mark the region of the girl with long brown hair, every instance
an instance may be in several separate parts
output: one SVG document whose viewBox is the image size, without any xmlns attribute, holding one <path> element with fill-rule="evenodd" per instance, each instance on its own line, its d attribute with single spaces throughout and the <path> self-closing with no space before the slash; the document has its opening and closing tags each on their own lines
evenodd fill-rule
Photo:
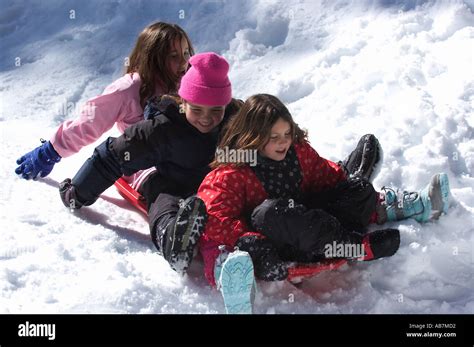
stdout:
<svg viewBox="0 0 474 347">
<path fill-rule="evenodd" d="M 50 173 L 57 162 L 78 152 L 81 148 L 94 142 L 115 125 L 121 133 L 131 125 L 144 119 L 143 110 L 148 99 L 154 96 L 177 92 L 181 78 L 189 67 L 188 60 L 194 53 L 193 46 L 186 32 L 178 25 L 161 22 L 156 22 L 146 27 L 140 34 L 130 55 L 126 60 L 126 69 L 125 74 L 106 88 L 102 94 L 89 100 L 81 110 L 79 117 L 66 121 L 60 125 L 49 141 L 42 140 L 42 145 L 20 157 L 17 161 L 18 166 L 15 171 L 21 177 L 28 180 L 46 176 Z M 130 180 L 135 188 L 141 184 L 149 172 L 133 176 Z"/>
<path fill-rule="evenodd" d="M 200 244 L 205 266 L 205 275 L 209 282 L 219 288 L 223 296 L 227 313 L 252 313 L 252 293 L 254 289 L 254 276 L 259 280 L 274 281 L 286 280 L 291 263 L 311 263 L 330 258 L 341 258 L 357 260 L 372 260 L 393 255 L 399 247 L 400 237 L 398 229 L 384 229 L 367 233 L 366 227 L 371 223 L 379 223 L 412 217 L 421 222 L 427 221 L 431 213 L 436 218 L 447 209 L 449 187 L 446 174 L 435 175 L 431 183 L 422 192 L 403 195 L 402 209 L 390 192 L 378 193 L 363 174 L 356 170 L 350 175 L 342 165 L 323 158 L 309 144 L 306 134 L 294 121 L 289 111 L 279 99 L 269 94 L 258 94 L 247 99 L 236 116 L 227 125 L 227 130 L 218 146 L 216 157 L 212 164 L 213 170 L 205 178 L 198 191 L 198 195 L 206 204 L 208 219 Z M 252 155 L 233 155 L 244 151 L 255 151 L 257 160 L 254 166 L 244 160 Z"/>
</svg>

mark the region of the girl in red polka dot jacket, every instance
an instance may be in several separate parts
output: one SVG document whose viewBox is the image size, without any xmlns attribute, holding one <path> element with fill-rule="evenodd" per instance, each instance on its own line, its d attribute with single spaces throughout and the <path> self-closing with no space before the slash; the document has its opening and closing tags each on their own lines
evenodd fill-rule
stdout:
<svg viewBox="0 0 474 347">
<path fill-rule="evenodd" d="M 340 257 L 361 260 L 370 260 L 391 256 L 398 250 L 400 238 L 398 229 L 384 229 L 366 233 L 366 227 L 372 223 L 382 224 L 389 221 L 413 217 L 420 221 L 436 218 L 447 209 L 447 195 L 449 188 L 445 174 L 435 175 L 427 188 L 419 193 L 407 193 L 402 197 L 386 187 L 384 192 L 378 193 L 363 175 L 353 174 L 349 175 L 342 165 L 323 158 L 307 142 L 307 135 L 293 120 L 288 110 L 275 96 L 259 94 L 251 97 L 246 101 L 237 115 L 231 119 L 219 144 L 214 162 L 210 166 L 214 168 L 205 178 L 198 191 L 198 195 L 206 204 L 208 220 L 199 244 L 205 267 L 205 275 L 209 282 L 220 289 L 228 312 L 241 313 L 251 310 L 250 294 L 254 285 L 254 277 L 266 281 L 284 280 L 288 275 L 288 267 L 291 262 L 310 263 L 327 258 Z M 330 254 L 333 245 L 359 245 L 359 248 L 343 248 L 363 250 L 360 254 Z"/>
</svg>

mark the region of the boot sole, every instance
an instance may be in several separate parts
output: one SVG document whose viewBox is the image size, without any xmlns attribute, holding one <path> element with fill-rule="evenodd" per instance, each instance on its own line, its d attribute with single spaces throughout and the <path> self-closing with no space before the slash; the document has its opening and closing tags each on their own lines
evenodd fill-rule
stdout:
<svg viewBox="0 0 474 347">
<path fill-rule="evenodd" d="M 169 263 L 172 268 L 179 273 L 184 274 L 192 261 L 195 247 L 201 236 L 204 230 L 205 225 L 207 221 L 207 215 L 206 208 L 202 200 L 198 198 L 196 198 L 179 209 L 173 231 L 172 243 L 170 251 L 170 256 Z"/>
<path fill-rule="evenodd" d="M 253 307 L 252 292 L 255 278 L 254 277 L 254 267 L 250 256 L 247 252 L 239 251 L 235 251 L 229 255 L 223 264 L 219 281 L 220 285 L 220 290 L 223 296 L 226 312 L 229 314 L 252 314 L 252 305 Z"/>
<path fill-rule="evenodd" d="M 360 168 L 359 168 L 358 172 L 362 172 L 361 176 L 370 181 L 373 173 L 377 164 L 379 163 L 380 159 L 380 146 L 379 142 L 375 136 L 371 135 L 366 135 Z M 367 157 L 363 155 L 370 151 L 366 148 L 370 145 L 376 153 L 371 162 L 368 161 Z"/>
<path fill-rule="evenodd" d="M 435 175 L 432 179 L 431 186 L 429 192 L 431 202 L 432 212 L 432 218 L 438 219 L 441 213 L 447 213 L 449 205 L 449 194 L 450 190 L 449 185 L 449 180 L 447 174 L 443 173 Z"/>
</svg>

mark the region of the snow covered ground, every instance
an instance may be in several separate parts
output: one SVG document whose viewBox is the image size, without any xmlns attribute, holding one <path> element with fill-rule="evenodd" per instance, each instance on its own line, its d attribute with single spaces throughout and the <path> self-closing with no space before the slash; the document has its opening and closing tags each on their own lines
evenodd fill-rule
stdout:
<svg viewBox="0 0 474 347">
<path fill-rule="evenodd" d="M 229 58 L 235 96 L 242 98 L 262 92 L 275 94 L 287 103 L 298 123 L 309 130 L 311 142 L 321 155 L 336 161 L 346 156 L 364 133 L 375 133 L 384 149 L 384 159 L 374 183 L 377 189 L 385 185 L 415 190 L 424 187 L 434 173 L 447 172 L 453 192 L 449 213 L 436 222 L 422 225 L 413 220 L 388 225 L 401 229 L 401 249 L 391 258 L 356 265 L 323 274 L 304 283 L 300 291 L 286 282 L 260 283 L 255 308 L 257 313 L 474 313 L 473 271 L 474 267 L 474 25 L 474 1 L 344 1 L 108 1 L 36 1 L 0 0 L 0 130 L 1 134 L 0 181 L 0 313 L 224 313 L 223 303 L 217 291 L 210 289 L 202 275 L 202 261 L 196 260 L 186 278 L 179 277 L 155 251 L 149 239 L 146 221 L 111 188 L 93 206 L 71 213 L 61 205 L 56 184 L 66 177 L 72 177 L 99 142 L 60 162 L 48 178 L 35 182 L 21 180 L 14 175 L 15 159 L 38 145 L 41 137 L 48 138 L 62 121 L 74 116 L 75 110 L 121 75 L 124 61 L 141 29 L 152 21 L 161 20 L 180 23 L 190 35 L 198 52 L 213 50 Z"/>
</svg>

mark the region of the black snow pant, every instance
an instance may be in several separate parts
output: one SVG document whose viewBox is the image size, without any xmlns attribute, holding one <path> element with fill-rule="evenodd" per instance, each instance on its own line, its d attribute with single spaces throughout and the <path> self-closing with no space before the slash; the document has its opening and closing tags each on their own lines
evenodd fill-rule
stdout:
<svg viewBox="0 0 474 347">
<path fill-rule="evenodd" d="M 268 199 L 254 209 L 251 218 L 252 227 L 267 237 L 276 248 L 281 259 L 286 261 L 313 262 L 325 258 L 325 248 L 335 242 L 339 244 L 360 244 L 366 227 L 369 223 L 371 216 L 375 210 L 377 195 L 372 185 L 366 180 L 359 178 L 352 178 L 347 181 L 339 183 L 336 187 L 308 198 L 301 204 L 295 202 L 291 199 Z"/>
<path fill-rule="evenodd" d="M 123 175 L 123 171 L 114 155 L 109 149 L 111 141 L 116 140 L 111 137 L 106 140 L 95 149 L 92 157 L 87 160 L 76 174 L 72 180 L 74 187 L 78 206 L 88 206 L 95 202 L 102 192 L 114 184 L 115 181 Z M 158 241 L 157 229 L 164 230 L 161 226 L 165 226 L 170 220 L 176 217 L 179 209 L 179 203 L 181 199 L 185 199 L 196 192 L 189 191 L 190 187 L 185 187 L 163 177 L 157 171 L 148 177 L 137 191 L 145 198 L 147 204 L 150 232 L 152 240 L 159 251 L 161 248 Z"/>
<path fill-rule="evenodd" d="M 153 242 L 159 251 L 162 247 L 160 240 L 162 239 L 162 235 L 156 234 L 160 231 L 164 231 L 166 226 L 170 221 L 175 219 L 179 209 L 179 202 L 196 193 L 194 191 L 190 191 L 185 189 L 176 183 L 166 179 L 157 172 L 155 172 L 148 177 L 139 188 L 138 191 L 145 199 L 148 209 L 148 213 L 150 233 Z"/>
</svg>

